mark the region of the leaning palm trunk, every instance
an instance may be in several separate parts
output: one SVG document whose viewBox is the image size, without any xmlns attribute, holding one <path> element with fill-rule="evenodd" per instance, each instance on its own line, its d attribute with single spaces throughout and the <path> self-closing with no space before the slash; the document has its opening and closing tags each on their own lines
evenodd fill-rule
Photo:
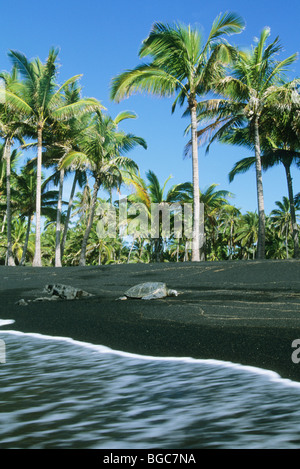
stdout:
<svg viewBox="0 0 300 469">
<path fill-rule="evenodd" d="M 72 205 L 73 207 L 73 202 L 77 180 L 78 170 L 76 170 L 73 182 L 69 199 L 68 208 L 65 222 L 64 227 L 63 235 L 61 243 L 61 258 L 63 258 L 64 250 L 67 236 L 69 223 L 71 215 Z"/>
<path fill-rule="evenodd" d="M 38 137 L 37 163 L 37 176 L 36 199 L 36 223 L 35 246 L 35 252 L 33 262 L 33 266 L 38 267 L 42 267 L 41 254 L 41 195 L 41 190 L 42 156 L 42 126 L 40 123 L 37 127 Z"/>
<path fill-rule="evenodd" d="M 197 139 L 197 124 L 196 107 L 196 103 L 191 104 L 191 126 L 192 148 L 192 157 L 193 179 L 193 220 L 192 255 L 192 261 L 200 261 L 200 242 L 199 244 L 200 236 L 200 206 L 199 183 L 198 154 Z"/>
<path fill-rule="evenodd" d="M 10 158 L 11 150 L 11 142 L 9 138 L 6 139 L 5 146 L 6 172 L 7 190 L 7 207 L 6 211 L 7 221 L 7 266 L 15 266 L 15 264 L 13 255 L 12 250 L 11 227 L 11 184 L 10 186 L 11 168 Z"/>
<path fill-rule="evenodd" d="M 31 222 L 31 214 L 29 214 L 28 217 L 26 234 L 25 241 L 22 254 L 22 257 L 19 265 L 21 266 L 24 264 L 26 256 L 28 245 L 30 232 Z"/>
<path fill-rule="evenodd" d="M 256 116 L 254 121 L 255 141 L 255 151 L 256 173 L 257 197 L 258 204 L 259 220 L 258 234 L 257 253 L 257 259 L 265 259 L 265 219 L 264 202 L 263 187 L 262 178 L 261 159 L 260 148 L 259 127 L 258 116 Z"/>
<path fill-rule="evenodd" d="M 294 258 L 298 258 L 300 257 L 299 248 L 298 227 L 296 219 L 295 208 L 293 190 L 292 179 L 290 169 L 290 164 L 286 164 L 284 163 L 286 174 L 288 189 L 289 198 L 290 206 L 291 221 L 292 227 L 292 233 L 294 248 Z"/>
<path fill-rule="evenodd" d="M 90 232 L 92 227 L 95 211 L 97 199 L 98 191 L 100 187 L 100 181 L 97 177 L 93 188 L 93 194 L 90 211 L 87 226 L 84 235 L 81 248 L 81 251 L 79 263 L 80 266 L 85 266 L 86 262 L 86 254 L 87 244 Z"/>
<path fill-rule="evenodd" d="M 130 261 L 130 259 L 134 245 L 135 241 L 135 237 L 133 237 L 133 238 L 129 252 L 127 260 L 127 263 L 131 262 Z"/>
<path fill-rule="evenodd" d="M 64 171 L 63 167 L 60 171 L 59 189 L 58 200 L 57 211 L 56 232 L 55 258 L 55 267 L 60 267 L 62 266 L 61 259 L 61 223 L 62 201 L 62 196 L 64 177 Z"/>
</svg>

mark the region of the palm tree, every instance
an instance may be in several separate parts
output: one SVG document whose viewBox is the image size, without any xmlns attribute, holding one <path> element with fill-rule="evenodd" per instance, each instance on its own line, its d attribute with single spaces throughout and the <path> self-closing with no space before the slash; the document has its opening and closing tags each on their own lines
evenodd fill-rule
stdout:
<svg viewBox="0 0 300 469">
<path fill-rule="evenodd" d="M 295 54 L 281 61 L 275 60 L 275 56 L 280 52 L 281 48 L 278 37 L 269 45 L 265 44 L 270 34 L 270 29 L 265 26 L 256 45 L 251 51 L 244 52 L 240 51 L 232 67 L 232 74 L 220 80 L 216 88 L 228 99 L 208 100 L 199 110 L 199 119 L 206 119 L 210 116 L 218 116 L 215 122 L 207 126 L 198 133 L 199 138 L 206 136 L 210 132 L 214 133 L 209 143 L 219 139 L 231 129 L 241 127 L 250 124 L 253 137 L 252 143 L 255 151 L 256 180 L 259 223 L 257 257 L 261 259 L 265 258 L 265 216 L 261 161 L 260 127 L 266 113 L 279 107 L 279 103 L 281 99 L 289 100 L 294 91 L 290 83 L 282 83 L 282 74 L 286 69 L 286 67 L 295 61 L 297 55 Z"/>
<path fill-rule="evenodd" d="M 14 257 L 15 263 L 22 265 L 22 261 L 24 252 L 24 246 L 26 243 L 26 250 L 28 255 L 32 258 L 34 253 L 34 243 L 32 243 L 30 239 L 27 239 L 27 234 L 28 232 L 25 220 L 20 218 L 14 218 L 12 221 L 12 250 Z"/>
<path fill-rule="evenodd" d="M 172 185 L 166 193 L 166 187 L 171 177 L 170 175 L 161 186 L 157 176 L 152 170 L 146 171 L 146 181 L 139 174 L 128 173 L 123 177 L 124 181 L 127 185 L 131 185 L 134 189 L 133 193 L 129 195 L 128 200 L 131 204 L 140 204 L 144 207 L 147 220 L 146 233 L 142 231 L 144 227 L 139 226 L 137 229 L 136 222 L 137 218 L 136 215 L 128 215 L 129 223 L 134 226 L 134 230 L 131 229 L 130 232 L 134 231 L 134 238 L 132 242 L 132 247 L 138 237 L 140 239 L 147 237 L 149 233 L 149 228 L 148 223 L 151 218 L 151 225 L 153 238 L 151 244 L 152 252 L 151 261 L 163 261 L 164 239 L 169 231 L 170 226 L 166 228 L 166 232 L 162 231 L 164 227 L 161 209 L 165 206 L 171 209 L 179 209 L 176 204 L 180 204 L 183 199 L 183 184 Z M 169 211 L 168 214 L 170 224 L 174 224 L 174 213 L 172 217 Z M 160 214 L 154 213 L 156 206 L 157 206 Z M 174 233 L 175 237 L 179 234 Z"/>
<path fill-rule="evenodd" d="M 207 249 L 206 242 L 208 236 L 208 232 L 210 232 L 211 244 L 213 245 L 219 233 L 215 233 L 215 228 L 217 228 L 217 218 L 223 207 L 228 205 L 228 197 L 233 196 L 228 190 L 216 190 L 217 184 L 213 183 L 203 191 L 199 190 L 199 199 L 203 207 L 201 216 L 203 232 L 203 245 L 200 250 L 201 260 L 205 260 L 205 253 Z M 181 185 L 180 189 L 182 202 L 191 203 L 193 196 L 193 185 L 190 181 Z"/>
<path fill-rule="evenodd" d="M 258 232 L 259 218 L 256 212 L 247 211 L 246 214 L 242 215 L 240 220 L 240 224 L 237 229 L 236 234 L 236 241 L 241 241 L 241 246 L 244 251 L 244 256 L 249 258 L 249 253 L 251 253 L 254 260 L 255 256 L 255 253 L 257 249 L 258 236 Z"/>
<path fill-rule="evenodd" d="M 48 57 L 44 65 L 38 58 L 30 62 L 23 53 L 15 51 L 10 51 L 9 55 L 18 71 L 23 78 L 23 82 L 19 85 L 13 88 L 11 93 L 5 93 L 5 98 L 6 102 L 27 114 L 36 133 L 37 139 L 37 182 L 36 205 L 36 229 L 35 254 L 33 262 L 33 266 L 41 266 L 41 245 L 40 241 L 41 225 L 40 221 L 41 213 L 41 181 L 42 161 L 43 133 L 46 125 L 50 125 L 57 120 L 65 120 L 71 117 L 102 108 L 99 102 L 92 98 L 84 99 L 72 104 L 66 104 L 62 97 L 63 92 L 69 84 L 77 80 L 80 76 L 75 76 L 66 81 L 61 87 L 56 84 L 57 68 L 56 61 L 58 54 L 58 50 L 50 49 Z"/>
<path fill-rule="evenodd" d="M 65 171 L 65 168 L 58 168 L 61 161 L 70 151 L 78 149 L 76 145 L 81 133 L 88 125 L 91 118 L 90 113 L 79 116 L 70 118 L 67 122 L 54 122 L 50 129 L 46 129 L 45 136 L 45 142 L 46 150 L 44 154 L 45 167 L 54 167 L 56 171 L 53 175 L 52 181 L 59 186 L 59 195 L 57 207 L 56 236 L 55 263 L 55 267 L 61 267 L 62 261 L 63 250 L 66 238 L 72 205 L 75 189 L 77 182 L 82 183 L 82 178 L 79 171 L 75 171 L 75 175 L 70 195 L 67 217 L 64 230 L 63 239 L 61 239 L 61 223 L 63 186 L 65 178 L 74 168 L 70 168 L 69 171 Z M 63 98 L 66 105 L 70 105 L 79 101 L 80 99 L 81 88 L 77 82 L 73 82 L 65 88 Z"/>
<path fill-rule="evenodd" d="M 14 184 L 16 203 L 16 207 L 21 220 L 27 219 L 27 226 L 26 235 L 23 248 L 23 254 L 19 263 L 21 265 L 23 265 L 25 261 L 31 228 L 31 223 L 36 207 L 36 196 L 37 178 L 36 174 L 37 170 L 30 163 L 22 168 L 20 174 L 13 173 L 14 179 Z M 47 190 L 49 181 L 44 179 L 42 174 L 41 197 L 41 215 L 51 218 L 55 217 L 55 206 L 57 205 L 58 195 L 58 191 Z"/>
<path fill-rule="evenodd" d="M 6 150 L 5 143 L 0 144 L 0 210 L 1 216 L 3 212 L 3 219 L 2 223 L 1 232 L 3 232 L 7 221 L 7 188 L 6 190 L 7 182 L 6 174 L 7 168 L 7 159 L 5 159 L 5 152 Z M 19 162 L 19 157 L 20 159 L 21 153 L 17 149 L 13 149 L 10 155 L 10 172 L 12 173 L 16 167 Z M 9 190 L 10 196 L 13 195 L 13 188 Z M 10 177 L 9 179 L 9 185 L 10 183 Z M 8 206 L 11 206 L 10 202 Z"/>
<path fill-rule="evenodd" d="M 286 253 L 286 258 L 290 257 L 289 256 L 289 249 L 288 242 L 289 236 L 292 226 L 290 207 L 289 199 L 287 197 L 283 197 L 283 201 L 277 201 L 275 202 L 277 209 L 272 210 L 270 214 L 271 223 L 278 230 L 280 235 L 284 234 Z"/>
<path fill-rule="evenodd" d="M 7 206 L 6 210 L 7 228 L 7 265 L 11 266 L 15 265 L 12 249 L 11 230 L 11 152 L 11 148 L 15 140 L 22 141 L 22 118 L 21 114 L 10 108 L 5 101 L 0 100 L 0 135 L 4 140 L 4 148 L 3 157 L 6 162 L 6 198 Z M 8 90 L 19 84 L 17 70 L 14 66 L 11 73 L 5 72 L 1 72 L 0 77 L 4 82 L 6 90 Z"/>
<path fill-rule="evenodd" d="M 138 168 L 134 161 L 123 155 L 137 145 L 147 148 L 146 142 L 142 138 L 118 130 L 118 123 L 124 119 L 136 117 L 133 113 L 126 112 L 120 113 L 114 120 L 110 116 L 106 116 L 97 111 L 89 127 L 82 133 L 79 145 L 80 151 L 71 151 L 63 160 L 61 166 L 66 168 L 75 164 L 85 165 L 87 170 L 91 173 L 94 179 L 94 184 L 91 205 L 85 233 L 83 238 L 79 265 L 85 265 L 86 261 L 86 249 L 89 236 L 92 226 L 95 212 L 98 193 L 100 186 L 106 188 L 119 187 L 122 182 L 122 177 L 121 168 Z"/>
<path fill-rule="evenodd" d="M 68 207 L 64 224 L 63 233 L 61 243 L 61 259 L 63 259 L 64 252 L 69 226 L 70 221 L 71 217 L 71 213 L 73 206 L 74 197 L 77 184 L 78 184 L 80 188 L 83 188 L 87 182 L 86 172 L 77 168 L 74 173 L 73 181 L 69 197 L 68 206 Z"/>
<path fill-rule="evenodd" d="M 266 254 L 267 258 L 274 259 L 283 259 L 287 258 L 287 252 L 286 245 L 285 241 L 280 232 L 274 230 L 274 226 L 270 217 L 267 217 L 266 222 L 266 230 L 267 234 L 266 241 Z"/>
<path fill-rule="evenodd" d="M 235 232 L 237 227 L 239 223 L 241 214 L 239 209 L 232 205 L 227 204 L 223 207 L 221 211 L 220 218 L 221 220 L 220 227 L 228 240 L 229 259 L 231 260 L 233 257 L 235 241 Z"/>
<path fill-rule="evenodd" d="M 137 91 L 144 91 L 163 96 L 177 95 L 172 107 L 173 113 L 177 103 L 181 105 L 187 103 L 191 124 L 193 183 L 194 192 L 193 197 L 193 236 L 192 261 L 199 261 L 200 236 L 199 221 L 200 214 L 198 156 L 197 137 L 197 124 L 196 113 L 199 97 L 206 95 L 212 90 L 213 79 L 220 78 L 225 74 L 223 64 L 231 59 L 234 51 L 225 41 L 223 37 L 239 32 L 243 29 L 244 23 L 242 19 L 233 13 L 226 13 L 215 18 L 206 42 L 199 30 L 179 24 L 172 26 L 159 23 L 155 23 L 148 37 L 144 40 L 139 52 L 141 58 L 149 56 L 153 59 L 150 64 L 144 64 L 125 72 L 113 79 L 111 94 L 112 99 L 118 101 Z"/>
<path fill-rule="evenodd" d="M 98 265 L 102 264 L 104 258 L 107 262 L 111 259 L 112 255 L 113 247 L 110 239 L 103 238 L 100 227 L 100 223 L 98 220 L 97 225 L 93 224 L 90 234 L 86 252 L 88 257 L 91 253 L 92 256 L 95 252 L 98 254 L 96 259 L 95 259 Z"/>
<path fill-rule="evenodd" d="M 294 257 L 298 258 L 300 254 L 299 247 L 298 228 L 295 211 L 295 205 L 291 172 L 291 166 L 299 164 L 300 160 L 299 143 L 299 139 L 294 127 L 295 117 L 295 111 L 293 109 L 279 112 L 278 115 L 272 111 L 271 116 L 267 114 L 261 124 L 261 147 L 262 151 L 261 160 L 262 170 L 266 170 L 280 164 L 284 166 L 287 183 L 288 195 L 289 199 L 293 238 L 294 250 Z M 252 141 L 250 133 L 252 131 L 249 127 L 242 129 L 236 129 L 225 136 L 222 140 L 224 142 L 239 145 L 243 145 L 253 149 Z M 246 173 L 255 163 L 255 157 L 247 157 L 237 162 L 229 174 L 229 180 L 232 181 L 237 174 Z"/>
</svg>

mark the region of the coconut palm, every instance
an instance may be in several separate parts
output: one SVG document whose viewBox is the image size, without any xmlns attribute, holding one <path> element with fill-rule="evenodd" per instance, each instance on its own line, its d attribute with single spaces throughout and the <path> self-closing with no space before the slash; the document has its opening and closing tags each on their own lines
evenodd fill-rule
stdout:
<svg viewBox="0 0 300 469">
<path fill-rule="evenodd" d="M 82 186 L 82 182 L 84 175 L 79 173 L 79 170 L 75 170 L 75 175 L 70 195 L 67 216 L 64 229 L 63 237 L 62 239 L 61 232 L 62 196 L 65 177 L 76 168 L 71 168 L 67 171 L 63 167 L 59 168 L 60 161 L 71 151 L 77 149 L 77 142 L 81 133 L 88 125 L 91 118 L 90 113 L 79 116 L 70 118 L 67 122 L 56 121 L 51 127 L 50 132 L 45 129 L 45 140 L 46 150 L 44 153 L 44 163 L 46 167 L 55 169 L 52 179 L 55 184 L 59 186 L 59 194 L 57 208 L 56 235 L 55 267 L 61 267 L 63 251 L 66 238 L 71 211 L 74 194 L 77 182 Z M 78 83 L 74 82 L 67 86 L 64 91 L 63 98 L 66 105 L 70 105 L 79 101 L 80 97 L 81 89 Z"/>
<path fill-rule="evenodd" d="M 105 261 L 109 261 L 112 257 L 113 248 L 110 238 L 105 239 L 102 235 L 99 220 L 95 225 L 94 223 L 91 229 L 86 251 L 87 257 L 91 256 L 96 253 L 98 254 L 95 259 L 92 263 L 96 263 L 100 265 Z"/>
<path fill-rule="evenodd" d="M 291 216 L 289 199 L 284 196 L 282 201 L 276 201 L 275 203 L 278 208 L 271 211 L 270 216 L 271 223 L 275 229 L 277 229 L 280 235 L 284 235 L 285 243 L 286 254 L 286 258 L 290 257 L 289 256 L 289 248 L 288 243 L 289 237 L 292 227 L 292 223 Z"/>
<path fill-rule="evenodd" d="M 277 165 L 282 164 L 285 170 L 292 223 L 292 227 L 294 250 L 294 257 L 298 258 L 300 254 L 299 247 L 298 228 L 295 211 L 295 205 L 291 172 L 291 166 L 300 164 L 300 146 L 299 139 L 294 127 L 295 117 L 295 113 L 292 109 L 277 113 L 272 112 L 272 115 L 265 116 L 265 122 L 261 122 L 261 146 L 262 152 L 261 159 L 262 169 L 266 170 Z M 250 133 L 251 129 L 249 127 L 242 129 L 236 129 L 223 138 L 222 141 L 233 144 L 246 146 L 253 150 L 252 140 Z M 247 157 L 237 162 L 229 174 L 229 180 L 232 181 L 237 174 L 244 173 L 255 165 L 255 157 Z"/>
<path fill-rule="evenodd" d="M 125 72 L 113 79 L 111 95 L 114 100 L 118 101 L 137 91 L 144 91 L 163 96 L 171 96 L 178 93 L 171 110 L 174 112 L 177 102 L 181 105 L 187 104 L 191 122 L 192 158 L 194 195 L 193 196 L 193 237 L 192 260 L 199 261 L 199 213 L 200 209 L 199 192 L 199 184 L 196 111 L 199 98 L 209 93 L 212 89 L 213 80 L 224 75 L 224 69 L 223 64 L 231 59 L 234 49 L 228 45 L 224 37 L 241 31 L 244 25 L 243 20 L 235 14 L 226 13 L 216 17 L 206 41 L 198 29 L 193 29 L 189 26 L 178 24 L 172 26 L 165 24 L 155 23 L 148 37 L 144 40 L 139 52 L 141 58 L 150 56 L 152 60 L 150 64 L 144 64 Z"/>
<path fill-rule="evenodd" d="M 16 204 L 16 209 L 20 219 L 23 220 L 27 219 L 27 229 L 23 249 L 23 254 L 19 263 L 21 265 L 23 265 L 25 261 L 31 228 L 31 224 L 36 207 L 36 195 L 37 177 L 36 175 L 37 169 L 28 164 L 22 168 L 20 174 L 13 173 L 14 179 L 14 185 Z M 48 190 L 49 181 L 44 179 L 42 174 L 41 197 L 41 215 L 53 219 L 55 216 L 55 206 L 57 205 L 58 193 L 56 190 Z"/>
<path fill-rule="evenodd" d="M 203 238 L 203 244 L 200 250 L 201 260 L 205 260 L 205 253 L 207 249 L 206 242 L 209 237 L 210 240 L 213 247 L 214 243 L 218 236 L 218 216 L 223 207 L 228 205 L 228 197 L 232 197 L 232 195 L 229 191 L 220 189 L 221 190 L 216 190 L 218 184 L 213 183 L 203 191 L 199 190 L 199 198 L 201 205 L 202 234 Z M 190 181 L 181 185 L 180 189 L 182 202 L 187 203 L 191 203 L 193 199 L 193 185 Z"/>
<path fill-rule="evenodd" d="M 210 143 L 221 138 L 227 132 L 231 129 L 250 125 L 253 138 L 252 143 L 254 147 L 255 155 L 256 180 L 259 223 L 259 228 L 257 252 L 257 258 L 265 258 L 265 216 L 261 161 L 260 129 L 266 113 L 270 113 L 270 109 L 276 110 L 283 102 L 288 102 L 294 94 L 294 86 L 290 83 L 282 83 L 283 72 L 296 60 L 296 53 L 281 61 L 276 61 L 275 57 L 281 50 L 278 37 L 268 46 L 267 41 L 270 35 L 270 29 L 266 26 L 262 31 L 255 47 L 248 51 L 240 51 L 233 64 L 231 74 L 220 80 L 216 87 L 227 99 L 208 100 L 199 110 L 199 118 L 202 119 L 218 115 L 218 117 L 213 123 L 207 126 L 198 133 L 198 137 L 202 138 L 209 133 L 214 134 L 210 139 Z"/>
<path fill-rule="evenodd" d="M 137 239 L 142 240 L 147 238 L 149 234 L 149 220 L 151 220 L 151 235 L 153 235 L 150 243 L 152 252 L 151 257 L 151 261 L 163 261 L 164 239 L 173 226 L 168 226 L 164 232 L 164 225 L 161 211 L 165 206 L 168 210 L 168 214 L 170 225 L 174 225 L 174 213 L 171 217 L 170 208 L 181 211 L 181 207 L 174 204 L 180 204 L 183 197 L 183 184 L 172 185 L 166 193 L 166 187 L 171 177 L 170 175 L 161 186 L 157 176 L 152 170 L 146 172 L 146 180 L 142 178 L 139 174 L 129 173 L 125 174 L 123 178 L 125 183 L 133 187 L 134 191 L 128 198 L 129 204 L 139 204 L 145 215 L 145 219 L 147 219 L 147 223 L 141 227 L 137 221 L 139 216 L 128 214 L 129 228 L 130 233 L 134 233 L 132 243 L 132 247 Z M 158 207 L 160 213 L 154 213 Z M 179 233 L 174 233 L 175 237 Z"/>
<path fill-rule="evenodd" d="M 5 155 L 6 149 L 5 143 L 0 144 L 0 214 L 3 214 L 1 232 L 3 232 L 7 221 L 7 188 L 6 190 L 7 182 L 6 174 L 7 168 L 7 159 L 5 159 Z M 19 161 L 21 154 L 17 149 L 13 149 L 10 155 L 10 162 L 9 169 L 11 173 L 14 171 Z M 13 191 L 14 191 L 13 187 L 9 190 L 10 196 L 14 195 Z M 12 203 L 9 203 L 10 208 Z M 10 177 L 9 179 L 9 186 L 10 184 Z"/>
<path fill-rule="evenodd" d="M 236 229 L 239 223 L 241 214 L 240 210 L 234 206 L 228 204 L 223 207 L 220 214 L 220 228 L 223 232 L 228 242 L 229 259 L 231 260 L 233 258 L 235 242 L 235 235 Z"/>
<path fill-rule="evenodd" d="M 78 80 L 79 75 L 72 77 L 59 87 L 56 83 L 57 73 L 57 66 L 56 62 L 58 54 L 58 50 L 51 48 L 44 65 L 39 58 L 29 61 L 25 55 L 17 51 L 10 51 L 9 55 L 14 65 L 18 70 L 23 80 L 20 84 L 11 88 L 11 92 L 5 92 L 5 102 L 26 114 L 30 120 L 37 137 L 37 181 L 36 204 L 36 229 L 35 254 L 33 262 L 33 266 L 41 266 L 41 245 L 40 241 L 41 225 L 41 182 L 42 160 L 43 134 L 45 127 L 58 120 L 65 120 L 80 114 L 98 109 L 103 108 L 98 101 L 92 98 L 82 99 L 72 104 L 66 104 L 62 96 L 63 92 L 69 84 Z"/>
<path fill-rule="evenodd" d="M 76 187 L 78 184 L 80 188 L 86 187 L 85 186 L 87 182 L 86 172 L 77 168 L 74 173 L 73 181 L 69 197 L 67 213 L 66 214 L 64 225 L 62 238 L 61 243 L 61 259 L 63 259 L 65 245 L 66 243 L 69 226 L 73 204 Z"/>
<path fill-rule="evenodd" d="M 27 230 L 26 221 L 19 218 L 14 218 L 12 221 L 12 250 L 14 258 L 15 263 L 20 265 L 23 257 L 24 251 L 24 245 L 26 244 L 27 255 L 32 259 L 34 252 L 34 242 L 29 237 L 27 240 Z"/>
<path fill-rule="evenodd" d="M 114 119 L 99 112 L 97 112 L 91 122 L 90 126 L 82 133 L 79 145 L 80 151 L 71 151 L 63 160 L 61 166 L 66 168 L 72 165 L 84 165 L 91 174 L 94 180 L 93 192 L 90 210 L 85 233 L 83 238 L 79 265 L 85 265 L 86 261 L 86 252 L 87 244 L 94 217 L 98 193 L 101 185 L 104 188 L 119 187 L 122 182 L 122 176 L 121 169 L 132 168 L 137 169 L 137 166 L 133 160 L 123 155 L 138 145 L 147 148 L 146 142 L 141 138 L 125 132 L 118 130 L 118 123 L 125 119 L 137 117 L 133 113 L 125 112 L 121 113 Z"/>
<path fill-rule="evenodd" d="M 256 212 L 247 211 L 246 214 L 242 215 L 240 220 L 240 224 L 236 231 L 236 242 L 240 241 L 242 248 L 244 252 L 244 256 L 249 258 L 249 254 L 251 254 L 253 259 L 255 258 L 255 253 L 257 249 L 258 233 L 259 218 Z"/>
<path fill-rule="evenodd" d="M 15 140 L 21 142 L 23 141 L 22 128 L 24 125 L 22 122 L 22 117 L 21 113 L 9 107 L 5 100 L 0 100 L 0 135 L 4 140 L 4 148 L 3 157 L 6 162 L 6 200 L 7 206 L 6 210 L 7 230 L 7 263 L 10 267 L 15 265 L 12 249 L 11 230 L 11 150 Z M 4 83 L 6 91 L 8 91 L 19 84 L 17 70 L 14 66 L 11 73 L 5 72 L 1 72 L 0 77 Z"/>
<path fill-rule="evenodd" d="M 270 217 L 267 217 L 266 222 L 266 230 L 267 234 L 266 241 L 266 257 L 272 259 L 287 259 L 287 250 L 285 241 L 280 232 L 276 230 L 274 230 L 274 226 Z"/>
</svg>

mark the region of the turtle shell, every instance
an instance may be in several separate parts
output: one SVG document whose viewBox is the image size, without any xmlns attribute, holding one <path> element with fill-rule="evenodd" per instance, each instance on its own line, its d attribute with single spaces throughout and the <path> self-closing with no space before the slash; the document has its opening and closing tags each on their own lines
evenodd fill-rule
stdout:
<svg viewBox="0 0 300 469">
<path fill-rule="evenodd" d="M 150 295 L 157 292 L 158 291 L 162 292 L 163 294 L 167 296 L 167 288 L 165 283 L 161 282 L 148 282 L 140 284 L 139 284 L 132 287 L 128 290 L 125 293 L 126 296 L 132 298 L 141 298 L 145 296 Z"/>
</svg>

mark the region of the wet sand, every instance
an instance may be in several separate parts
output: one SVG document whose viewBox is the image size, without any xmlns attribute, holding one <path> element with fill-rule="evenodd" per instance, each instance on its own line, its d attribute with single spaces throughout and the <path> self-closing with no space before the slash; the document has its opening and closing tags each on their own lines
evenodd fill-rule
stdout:
<svg viewBox="0 0 300 469">
<path fill-rule="evenodd" d="M 86 342 L 104 345 L 115 349 L 144 355 L 178 357 L 188 357 L 229 361 L 275 371 L 284 378 L 300 381 L 300 363 L 293 363 L 292 354 L 295 350 L 292 346 L 293 341 L 300 338 L 300 261 L 293 260 L 281 261 L 238 261 L 191 263 L 137 264 L 84 267 L 43 268 L 23 267 L 0 267 L 0 319 L 12 319 L 15 323 L 0 327 L 0 334 L 4 329 L 58 336 L 63 336 Z M 179 296 L 155 300 L 116 300 L 128 288 L 138 283 L 148 281 L 165 281 L 169 288 L 178 290 Z M 16 305 L 19 299 L 29 300 L 46 295 L 43 291 L 45 285 L 55 283 L 70 285 L 88 292 L 94 296 L 75 300 L 64 300 L 30 303 L 26 306 Z"/>
</svg>

